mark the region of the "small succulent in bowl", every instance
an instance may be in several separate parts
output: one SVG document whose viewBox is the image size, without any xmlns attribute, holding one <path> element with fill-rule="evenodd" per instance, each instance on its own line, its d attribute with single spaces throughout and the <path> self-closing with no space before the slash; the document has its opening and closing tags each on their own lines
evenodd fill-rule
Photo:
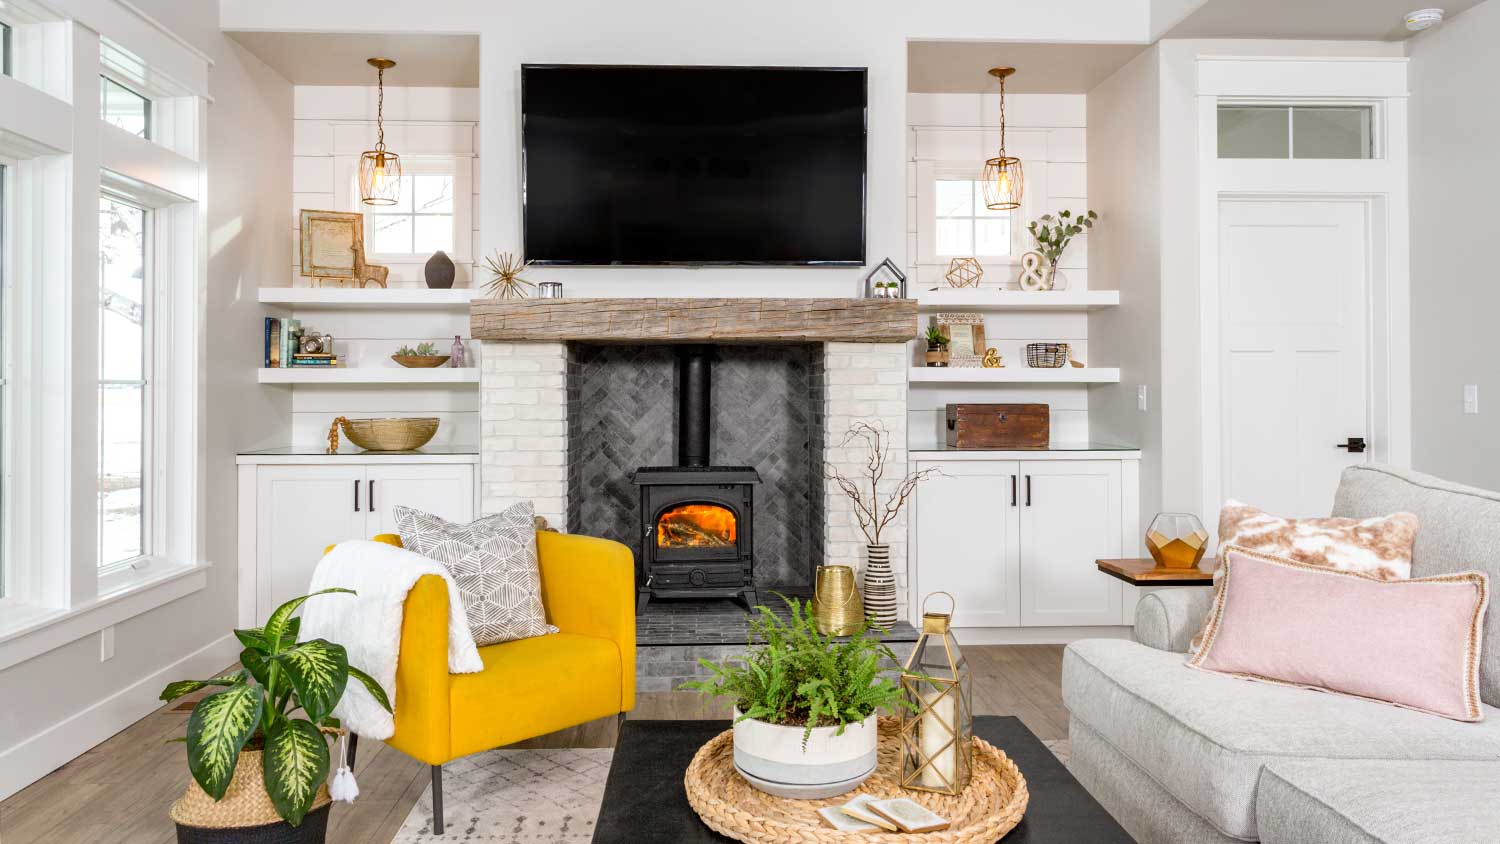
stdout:
<svg viewBox="0 0 1500 844">
<path fill-rule="evenodd" d="M 395 354 L 399 356 L 433 356 L 438 354 L 435 344 L 431 342 L 425 342 L 420 344 L 414 349 L 406 345 L 400 347 Z"/>
<path fill-rule="evenodd" d="M 406 345 L 401 346 L 391 357 L 399 365 L 410 368 L 432 368 L 440 366 L 449 360 L 449 356 L 438 353 L 435 345 L 431 342 L 423 342 L 414 349 Z"/>
</svg>

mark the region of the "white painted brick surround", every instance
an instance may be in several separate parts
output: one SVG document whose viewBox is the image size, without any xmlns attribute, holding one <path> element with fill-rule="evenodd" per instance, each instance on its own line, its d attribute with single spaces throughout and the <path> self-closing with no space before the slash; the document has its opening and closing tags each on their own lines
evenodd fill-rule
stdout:
<svg viewBox="0 0 1500 844">
<path fill-rule="evenodd" d="M 566 527 L 568 438 L 567 433 L 567 346 L 560 342 L 484 343 L 481 356 L 481 458 L 482 512 L 493 513 L 519 500 L 533 500 L 538 514 L 557 527 Z M 854 478 L 866 464 L 861 449 L 838 447 L 851 425 L 862 420 L 883 425 L 894 448 L 882 494 L 890 494 L 907 468 L 907 371 L 910 359 L 905 343 L 838 343 L 824 344 L 824 389 L 825 461 Z M 863 568 L 865 539 L 854 516 L 852 504 L 831 482 L 825 480 L 823 494 L 827 522 L 824 529 L 826 562 Z M 906 512 L 885 528 L 904 615 L 906 593 Z"/>
</svg>

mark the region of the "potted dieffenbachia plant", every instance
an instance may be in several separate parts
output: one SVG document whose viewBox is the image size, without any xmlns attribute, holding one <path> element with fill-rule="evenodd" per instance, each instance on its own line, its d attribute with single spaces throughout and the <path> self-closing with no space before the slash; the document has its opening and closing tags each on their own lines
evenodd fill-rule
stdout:
<svg viewBox="0 0 1500 844">
<path fill-rule="evenodd" d="M 753 639 L 747 654 L 718 663 L 699 661 L 713 676 L 681 686 L 705 695 L 729 698 L 734 703 L 734 745 L 736 765 L 752 786 L 777 796 L 805 799 L 830 797 L 854 789 L 875 770 L 879 710 L 906 705 L 898 686 L 882 672 L 900 667 L 892 651 L 878 640 L 867 620 L 854 635 L 843 639 L 819 633 L 809 604 L 785 597 L 790 620 L 784 620 L 762 605 L 749 620 Z"/>
<path fill-rule="evenodd" d="M 188 721 L 185 741 L 192 780 L 185 795 L 171 807 L 180 844 L 218 844 L 222 842 L 287 842 L 319 844 L 325 840 L 329 801 L 326 783 L 330 767 L 329 735 L 339 733 L 340 723 L 331 716 L 351 677 L 361 682 L 379 704 L 391 711 L 385 692 L 368 674 L 348 664 L 345 647 L 325 640 L 297 641 L 301 618 L 292 615 L 311 595 L 292 599 L 276 609 L 263 627 L 233 631 L 243 646 L 239 669 L 211 679 L 169 683 L 159 697 L 166 702 L 206 688 L 218 689 L 197 702 Z M 325 589 L 312 594 L 355 593 L 346 589 Z"/>
</svg>

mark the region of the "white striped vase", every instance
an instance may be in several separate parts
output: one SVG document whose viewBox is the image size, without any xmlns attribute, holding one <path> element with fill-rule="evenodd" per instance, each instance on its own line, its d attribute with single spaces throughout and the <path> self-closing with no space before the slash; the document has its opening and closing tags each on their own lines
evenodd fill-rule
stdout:
<svg viewBox="0 0 1500 844">
<path fill-rule="evenodd" d="M 896 623 L 898 616 L 895 581 L 890 565 L 890 547 L 884 544 L 867 544 L 867 558 L 863 573 L 863 598 L 866 615 L 878 626 L 889 629 Z"/>
</svg>

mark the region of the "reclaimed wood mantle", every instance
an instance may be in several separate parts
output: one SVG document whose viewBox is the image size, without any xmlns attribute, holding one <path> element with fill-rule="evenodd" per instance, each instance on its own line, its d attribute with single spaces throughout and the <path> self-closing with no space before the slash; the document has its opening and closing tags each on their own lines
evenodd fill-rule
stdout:
<svg viewBox="0 0 1500 844">
<path fill-rule="evenodd" d="M 879 343 L 904 342 L 918 337 L 918 305 L 915 300 L 834 298 L 808 299 L 776 298 L 578 298 L 572 299 L 476 300 L 471 303 L 471 336 L 484 341 L 566 341 L 656 343 L 708 342 L 724 343 L 837 341 Z"/>
</svg>

